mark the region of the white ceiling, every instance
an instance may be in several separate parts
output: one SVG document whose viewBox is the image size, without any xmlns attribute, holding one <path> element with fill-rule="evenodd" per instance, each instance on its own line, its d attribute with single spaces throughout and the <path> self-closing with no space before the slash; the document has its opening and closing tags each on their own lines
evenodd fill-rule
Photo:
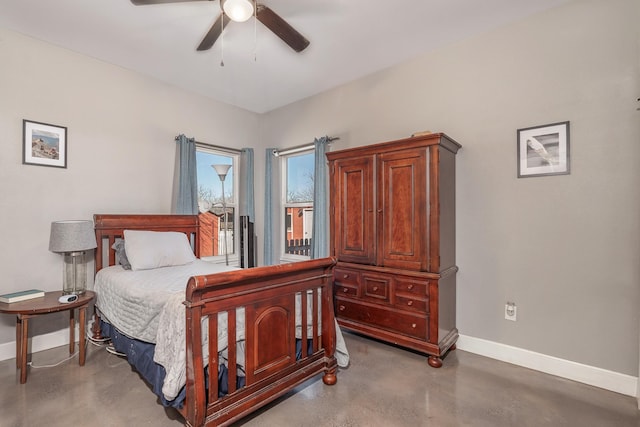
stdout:
<svg viewBox="0 0 640 427">
<path fill-rule="evenodd" d="M 261 0 L 306 37 L 312 43 L 303 53 L 296 53 L 259 22 L 232 23 L 225 29 L 224 34 L 209 51 L 197 52 L 196 48 L 220 13 L 219 1 L 199 1 L 136 7 L 128 0 L 0 0 L 0 26 L 145 74 L 187 90 L 258 113 L 266 112 L 396 64 L 421 54 L 561 4 L 566 0 Z M 224 54 L 224 67 L 219 66 Z"/>
</svg>

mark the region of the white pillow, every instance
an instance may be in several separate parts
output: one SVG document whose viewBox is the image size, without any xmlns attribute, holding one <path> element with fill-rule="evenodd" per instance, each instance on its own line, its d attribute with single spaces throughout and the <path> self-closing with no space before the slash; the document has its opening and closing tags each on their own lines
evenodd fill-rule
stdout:
<svg viewBox="0 0 640 427">
<path fill-rule="evenodd" d="M 128 230 L 124 230 L 125 252 L 133 270 L 142 270 L 170 266 L 183 265 L 193 262 L 196 258 L 186 235 L 180 232 L 163 232 Z"/>
</svg>

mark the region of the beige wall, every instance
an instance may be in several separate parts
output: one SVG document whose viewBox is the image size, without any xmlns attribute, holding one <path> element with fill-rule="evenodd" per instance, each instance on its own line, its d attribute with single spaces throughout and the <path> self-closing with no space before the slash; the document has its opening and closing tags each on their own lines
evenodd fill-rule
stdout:
<svg viewBox="0 0 640 427">
<path fill-rule="evenodd" d="M 0 157 L 0 234 L 4 243 L 0 248 L 0 294 L 35 286 L 49 291 L 61 289 L 62 257 L 48 251 L 50 221 L 65 219 L 91 219 L 94 213 L 170 213 L 175 159 L 175 135 L 182 133 L 205 142 L 235 147 L 252 146 L 258 134 L 259 116 L 183 91 L 131 72 L 9 31 L 0 30 L 0 144 L 2 149 Z M 68 169 L 22 165 L 22 119 L 27 119 L 68 127 Z M 14 316 L 0 314 L 0 345 L 15 341 Z M 64 317 L 51 315 L 46 322 L 33 322 L 33 336 L 65 327 Z"/>
<path fill-rule="evenodd" d="M 636 0 L 579 1 L 433 53 L 267 114 L 263 120 L 265 144 L 276 146 L 295 145 L 325 134 L 340 136 L 337 149 L 406 137 L 415 131 L 443 131 L 464 145 L 457 158 L 457 194 L 458 328 L 463 334 L 633 376 L 638 376 L 639 301 L 640 293 L 640 195 L 637 189 L 640 178 L 640 111 L 635 111 L 640 90 L 639 26 L 640 6 Z M 570 120 L 571 175 L 520 179 L 516 178 L 516 129 Z M 518 307 L 518 322 L 504 321 L 504 302 L 515 301 Z"/>
</svg>

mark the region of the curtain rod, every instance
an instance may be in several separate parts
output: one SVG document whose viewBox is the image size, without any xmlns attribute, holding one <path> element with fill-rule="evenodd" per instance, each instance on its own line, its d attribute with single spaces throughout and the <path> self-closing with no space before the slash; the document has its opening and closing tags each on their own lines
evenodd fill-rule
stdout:
<svg viewBox="0 0 640 427">
<path fill-rule="evenodd" d="M 309 149 L 314 146 L 314 142 L 304 144 L 284 149 L 274 149 L 274 155 L 278 156 L 291 154 Z M 190 138 L 199 146 L 211 148 L 231 153 L 238 154 L 242 152 L 242 150 L 233 148 L 220 146 L 208 143 L 201 142 L 194 139 L 195 138 Z M 339 137 L 328 137 L 328 143 L 341 139 Z M 175 141 L 179 140 L 179 136 L 175 136 Z"/>
<path fill-rule="evenodd" d="M 277 157 L 281 155 L 285 155 L 292 154 L 309 149 L 314 147 L 314 142 L 304 144 L 284 149 L 274 149 L 274 155 Z M 338 137 L 328 137 L 328 143 L 341 139 Z"/>
<path fill-rule="evenodd" d="M 197 146 L 199 146 L 216 149 L 217 150 L 224 151 L 235 154 L 239 154 L 243 151 L 241 149 L 237 149 L 228 147 L 220 146 L 208 143 L 198 141 L 193 138 L 188 138 L 194 141 Z M 179 136 L 176 136 L 174 140 L 177 141 L 179 138 Z"/>
</svg>

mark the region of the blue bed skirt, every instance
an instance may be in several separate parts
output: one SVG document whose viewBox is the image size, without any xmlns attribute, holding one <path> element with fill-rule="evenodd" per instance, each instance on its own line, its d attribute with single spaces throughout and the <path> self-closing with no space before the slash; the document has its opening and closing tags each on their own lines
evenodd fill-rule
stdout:
<svg viewBox="0 0 640 427">
<path fill-rule="evenodd" d="M 162 387 L 166 373 L 164 368 L 153 360 L 155 345 L 151 343 L 144 342 L 127 337 L 110 324 L 101 320 L 101 332 L 103 337 L 109 337 L 115 350 L 126 355 L 127 360 L 144 379 L 151 386 L 152 390 L 158 397 L 163 406 L 181 409 L 185 399 L 186 393 L 186 389 L 183 387 L 177 397 L 170 401 L 165 398 L 162 392 Z M 219 374 L 218 378 L 219 388 L 219 397 L 226 395 L 228 391 L 228 371 L 225 365 L 221 364 L 219 368 Z M 237 376 L 237 388 L 242 388 L 245 384 L 245 377 Z M 209 375 L 205 375 L 206 380 Z"/>
<path fill-rule="evenodd" d="M 110 338 L 115 350 L 126 355 L 127 360 L 144 379 L 151 386 L 152 390 L 158 397 L 163 406 L 181 409 L 183 406 L 187 390 L 183 387 L 177 397 L 169 402 L 162 393 L 162 387 L 166 373 L 164 368 L 153 360 L 155 348 L 154 344 L 137 340 L 127 337 L 110 324 L 101 320 L 101 330 L 102 336 Z M 222 364 L 219 367 L 218 383 L 219 397 L 226 395 L 228 391 L 228 371 L 226 365 Z M 298 361 L 302 356 L 302 344 L 300 339 L 296 339 L 296 357 Z M 237 376 L 236 390 L 245 386 L 245 376 Z M 307 339 L 307 354 L 312 354 L 312 339 Z M 208 375 L 205 375 L 205 379 L 208 379 Z"/>
</svg>

